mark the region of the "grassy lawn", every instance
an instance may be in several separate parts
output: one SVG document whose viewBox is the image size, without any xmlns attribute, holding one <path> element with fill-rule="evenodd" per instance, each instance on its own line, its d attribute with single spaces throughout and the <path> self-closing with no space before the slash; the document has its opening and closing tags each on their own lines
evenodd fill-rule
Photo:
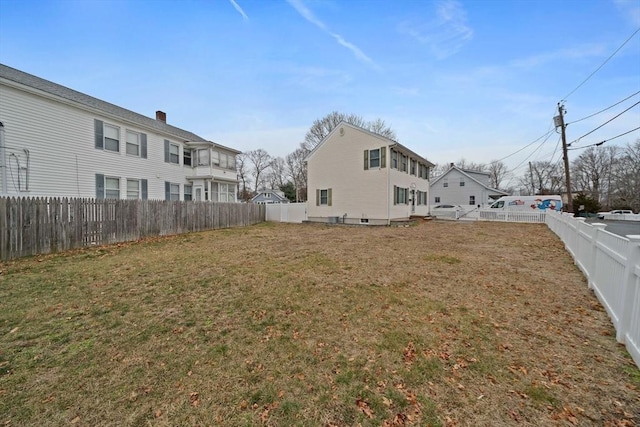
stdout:
<svg viewBox="0 0 640 427">
<path fill-rule="evenodd" d="M 178 236 L 0 263 L 0 425 L 153 426 L 213 425 L 236 426 L 428 426 L 573 425 L 640 426 L 640 374 L 623 347 L 616 343 L 613 326 L 560 242 L 544 225 L 526 224 L 429 222 L 409 227 L 332 227 L 320 225 L 268 224 Z"/>
</svg>

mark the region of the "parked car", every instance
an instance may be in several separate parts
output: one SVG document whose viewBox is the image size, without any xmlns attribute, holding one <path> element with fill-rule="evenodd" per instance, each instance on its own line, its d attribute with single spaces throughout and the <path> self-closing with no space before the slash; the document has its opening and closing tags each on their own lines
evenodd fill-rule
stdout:
<svg viewBox="0 0 640 427">
<path fill-rule="evenodd" d="M 597 214 L 597 218 L 600 219 L 604 219 L 606 214 L 607 215 L 618 215 L 633 214 L 633 210 L 613 210 L 609 212 L 601 212 Z"/>
</svg>

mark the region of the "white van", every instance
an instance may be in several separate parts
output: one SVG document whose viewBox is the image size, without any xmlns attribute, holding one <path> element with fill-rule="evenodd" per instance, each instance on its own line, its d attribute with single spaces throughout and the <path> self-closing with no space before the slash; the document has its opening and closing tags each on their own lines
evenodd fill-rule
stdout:
<svg viewBox="0 0 640 427">
<path fill-rule="evenodd" d="M 545 211 L 549 210 L 554 211 L 561 211 L 563 205 L 561 197 L 558 195 L 537 195 L 533 196 L 504 196 L 500 198 L 491 205 L 490 208 L 495 209 L 514 211 Z"/>
</svg>

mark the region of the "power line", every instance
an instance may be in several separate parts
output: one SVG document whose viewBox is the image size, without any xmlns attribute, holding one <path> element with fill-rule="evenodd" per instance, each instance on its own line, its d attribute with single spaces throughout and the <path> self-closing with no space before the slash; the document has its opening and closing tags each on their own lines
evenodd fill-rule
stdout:
<svg viewBox="0 0 640 427">
<path fill-rule="evenodd" d="M 634 107 L 640 104 L 640 101 L 636 102 L 636 103 L 624 110 L 620 113 L 610 119 L 599 126 L 588 132 L 570 143 L 566 145 L 569 146 L 590 134 L 601 128 L 629 110 Z"/>
<path fill-rule="evenodd" d="M 542 141 L 538 147 L 528 156 L 519 164 L 511 170 L 513 171 L 517 169 L 526 162 L 527 162 L 529 158 L 539 150 L 546 142 L 550 137 L 551 136 L 551 132 L 550 131 L 546 139 Z"/>
<path fill-rule="evenodd" d="M 496 162 L 494 163 L 500 162 L 520 152 L 539 141 L 541 139 L 545 137 L 549 138 L 547 137 L 554 131 L 553 129 L 549 129 L 546 133 L 536 139 L 530 143 L 526 145 L 520 149 L 500 159 L 493 162 L 492 163 Z"/>
<path fill-rule="evenodd" d="M 604 62 L 573 90 L 561 100 L 565 100 L 574 93 L 592 77 L 611 59 L 640 31 L 640 27 L 623 42 Z"/>
<path fill-rule="evenodd" d="M 578 147 L 569 148 L 568 150 L 575 150 L 587 148 L 595 146 L 600 146 L 607 142 L 615 139 L 633 132 L 640 129 L 640 127 L 635 128 L 628 131 L 613 137 L 596 143 L 584 146 Z"/>
<path fill-rule="evenodd" d="M 608 107 L 590 115 L 574 121 L 567 123 L 566 122 L 566 126 L 582 121 L 595 116 L 612 108 L 631 98 L 636 95 L 640 94 L 640 91 L 637 92 L 612 105 Z"/>
</svg>

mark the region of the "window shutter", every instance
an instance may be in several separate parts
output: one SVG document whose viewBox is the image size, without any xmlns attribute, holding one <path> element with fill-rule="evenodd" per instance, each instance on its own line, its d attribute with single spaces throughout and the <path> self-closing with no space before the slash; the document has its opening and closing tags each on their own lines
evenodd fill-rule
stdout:
<svg viewBox="0 0 640 427">
<path fill-rule="evenodd" d="M 171 183 L 167 181 L 165 181 L 165 200 L 170 200 L 171 197 L 170 193 L 170 189 Z"/>
<path fill-rule="evenodd" d="M 319 206 L 320 204 L 320 189 L 316 189 L 316 206 Z"/>
<path fill-rule="evenodd" d="M 104 137 L 103 130 L 103 122 L 97 119 L 94 119 L 95 137 L 95 148 L 99 149 L 103 149 L 104 140 L 103 135 Z"/>
<path fill-rule="evenodd" d="M 385 168 L 386 166 L 386 147 L 381 147 L 380 150 L 380 168 Z"/>
<path fill-rule="evenodd" d="M 393 204 L 395 205 L 397 204 L 398 196 L 398 187 L 394 185 L 393 190 Z"/>
<path fill-rule="evenodd" d="M 168 163 L 170 162 L 170 144 L 169 140 L 164 139 L 164 161 Z"/>
<path fill-rule="evenodd" d="M 408 205 L 409 203 L 409 196 L 410 192 L 409 188 L 406 188 L 405 191 L 405 204 Z"/>
<path fill-rule="evenodd" d="M 369 152 L 368 150 L 364 150 L 364 170 L 368 170 L 369 168 Z"/>
<path fill-rule="evenodd" d="M 332 190 L 330 187 L 327 191 L 327 204 L 328 206 L 332 206 Z"/>
<path fill-rule="evenodd" d="M 96 199 L 104 199 L 104 175 L 100 174 L 95 174 L 96 180 Z"/>
<path fill-rule="evenodd" d="M 142 200 L 147 200 L 148 198 L 148 183 L 147 179 L 142 179 L 141 182 L 141 196 Z"/>
<path fill-rule="evenodd" d="M 147 136 L 145 133 L 141 133 L 140 136 L 140 153 L 141 157 L 146 159 L 147 157 Z"/>
</svg>

